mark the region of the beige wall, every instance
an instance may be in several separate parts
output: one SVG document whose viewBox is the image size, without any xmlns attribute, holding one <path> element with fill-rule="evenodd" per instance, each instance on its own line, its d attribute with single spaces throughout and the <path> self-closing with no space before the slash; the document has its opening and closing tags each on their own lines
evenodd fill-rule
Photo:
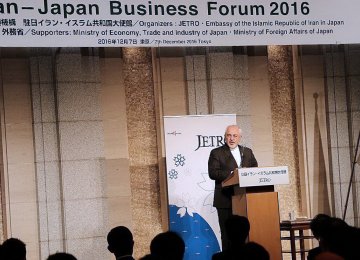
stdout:
<svg viewBox="0 0 360 260">
<path fill-rule="evenodd" d="M 309 207 L 310 209 L 309 216 L 312 217 L 319 213 L 331 214 L 333 206 L 331 201 L 332 193 L 331 195 L 328 152 L 328 141 L 326 121 L 326 103 L 323 60 L 322 55 L 309 55 L 302 58 L 302 72 L 303 84 L 300 88 L 302 92 L 304 105 L 305 109 L 301 115 L 304 119 L 304 124 L 306 136 L 305 140 L 305 144 L 307 155 L 307 160 L 309 193 Z"/>
<path fill-rule="evenodd" d="M 2 99 L 1 113 L 2 123 L 2 133 L 3 137 L 2 144 L 4 168 L 2 185 L 4 185 L 3 204 L 5 211 L 6 223 L 4 223 L 5 233 L 5 237 L 14 237 L 19 238 L 27 244 L 27 249 L 30 259 L 39 259 L 39 244 L 38 239 L 39 233 L 37 203 L 37 192 L 36 183 L 37 179 L 34 160 L 34 149 L 32 121 L 32 113 L 30 85 L 30 78 L 28 64 L 28 60 L 25 58 L 12 59 L 1 59 Z"/>
<path fill-rule="evenodd" d="M 267 73 L 267 59 L 263 56 L 258 57 L 249 57 L 249 75 L 251 90 L 251 99 L 250 104 L 253 129 L 252 127 L 253 133 L 253 148 L 256 153 L 256 157 L 259 162 L 259 165 L 265 167 L 274 165 L 273 150 L 273 146 L 271 118 L 270 97 L 270 92 Z"/>
<path fill-rule="evenodd" d="M 2 83 L 1 106 L 3 157 L 4 164 L 2 177 L 3 199 L 3 208 L 6 217 L 4 238 L 17 237 L 25 242 L 28 250 L 27 259 L 45 259 L 51 253 L 58 251 L 67 251 L 75 255 L 80 259 L 113 259 L 112 255 L 107 251 L 106 234 L 115 225 L 125 225 L 132 229 L 131 193 L 129 179 L 125 102 L 121 58 L 117 57 L 100 60 L 95 57 L 81 55 L 80 49 L 68 49 L 54 56 L 51 50 L 38 52 L 34 49 L 30 57 L 6 59 L 1 60 L 2 70 L 1 77 Z"/>
<path fill-rule="evenodd" d="M 120 225 L 124 225 L 132 229 L 131 202 L 130 180 L 128 162 L 128 148 L 126 119 L 125 96 L 122 71 L 122 61 L 120 58 L 112 57 L 110 58 L 102 59 L 100 64 L 101 68 L 101 106 L 103 119 L 104 135 L 105 164 L 106 172 L 105 179 L 106 187 L 106 191 L 105 195 L 108 199 L 109 205 L 109 218 L 108 229 Z"/>
<path fill-rule="evenodd" d="M 343 217 L 352 169 L 352 163 L 356 160 L 355 156 L 356 144 L 358 139 L 360 127 L 360 90 L 359 86 L 360 66 L 359 68 L 360 52 L 359 45 L 346 45 L 344 49 L 328 48 L 325 54 L 325 59 L 326 91 L 328 108 L 327 112 L 329 144 L 329 149 L 331 181 L 331 188 L 333 189 L 334 205 L 334 214 L 339 217 Z M 354 164 L 354 175 L 350 189 L 349 198 L 347 207 L 346 218 L 347 223 L 358 226 L 360 225 L 359 214 L 360 209 L 359 204 L 359 173 L 360 169 L 359 164 Z"/>
</svg>

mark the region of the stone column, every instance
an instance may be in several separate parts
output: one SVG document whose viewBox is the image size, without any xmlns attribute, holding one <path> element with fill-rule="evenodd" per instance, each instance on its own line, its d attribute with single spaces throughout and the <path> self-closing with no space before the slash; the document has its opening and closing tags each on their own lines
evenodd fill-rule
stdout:
<svg viewBox="0 0 360 260">
<path fill-rule="evenodd" d="M 300 195 L 300 181 L 298 155 L 297 129 L 296 124 L 296 114 L 295 93 L 294 82 L 291 47 L 287 46 L 268 46 L 268 65 L 270 89 L 272 124 L 272 128 L 274 156 L 274 165 L 287 165 L 289 168 L 290 185 L 286 185 L 278 186 L 280 207 L 280 216 L 282 220 L 288 218 L 288 213 L 294 211 L 297 217 L 301 211 Z"/>
<path fill-rule="evenodd" d="M 153 237 L 161 231 L 161 225 L 159 175 L 157 139 L 154 86 L 151 49 L 147 48 L 123 48 L 124 72 L 124 78 L 126 97 L 127 122 L 130 177 L 132 195 L 133 229 L 135 245 L 135 255 L 137 258 L 142 256 L 149 252 L 149 246 Z"/>
</svg>

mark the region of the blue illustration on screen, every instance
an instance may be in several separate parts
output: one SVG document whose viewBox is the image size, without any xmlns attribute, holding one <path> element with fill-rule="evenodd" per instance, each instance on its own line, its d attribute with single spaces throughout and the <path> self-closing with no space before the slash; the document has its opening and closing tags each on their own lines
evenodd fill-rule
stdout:
<svg viewBox="0 0 360 260">
<path fill-rule="evenodd" d="M 209 224 L 197 213 L 190 212 L 190 215 L 185 207 L 181 208 L 174 205 L 169 205 L 170 225 L 170 230 L 176 232 L 183 238 L 186 247 L 185 251 L 184 260 L 200 259 L 207 260 L 211 259 L 213 254 L 220 251 L 220 247 L 218 241 L 214 232 L 211 228 Z"/>
</svg>

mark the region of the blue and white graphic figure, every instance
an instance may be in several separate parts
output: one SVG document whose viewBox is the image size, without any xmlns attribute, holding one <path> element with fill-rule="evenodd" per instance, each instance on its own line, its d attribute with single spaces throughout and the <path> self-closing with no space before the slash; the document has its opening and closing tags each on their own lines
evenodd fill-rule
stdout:
<svg viewBox="0 0 360 260">
<path fill-rule="evenodd" d="M 182 237 L 186 245 L 184 258 L 185 260 L 200 259 L 211 259 L 213 254 L 220 251 L 219 244 L 215 235 L 215 234 L 209 225 L 198 213 L 194 213 L 190 211 L 183 207 L 181 208 L 174 205 L 169 205 L 170 225 L 170 230 L 178 233 Z"/>
</svg>

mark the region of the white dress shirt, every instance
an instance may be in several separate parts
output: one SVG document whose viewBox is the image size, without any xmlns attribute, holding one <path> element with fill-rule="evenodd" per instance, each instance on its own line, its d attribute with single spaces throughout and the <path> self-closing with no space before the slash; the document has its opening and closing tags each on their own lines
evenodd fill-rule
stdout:
<svg viewBox="0 0 360 260">
<path fill-rule="evenodd" d="M 239 169 L 241 166 L 241 156 L 239 148 L 239 146 L 235 146 L 237 147 L 233 149 L 230 149 L 233 156 L 236 161 L 236 162 L 238 166 Z"/>
</svg>

